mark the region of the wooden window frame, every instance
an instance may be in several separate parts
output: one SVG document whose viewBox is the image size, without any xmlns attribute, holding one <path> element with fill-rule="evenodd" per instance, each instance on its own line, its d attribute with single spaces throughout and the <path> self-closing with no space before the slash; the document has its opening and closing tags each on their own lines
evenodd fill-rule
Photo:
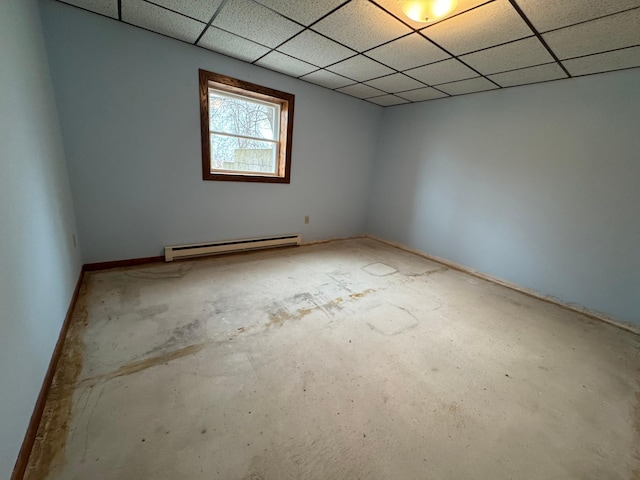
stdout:
<svg viewBox="0 0 640 480">
<path fill-rule="evenodd" d="M 290 184 L 290 178 L 294 104 L 295 96 L 291 94 L 219 74 L 199 69 L 200 111 L 203 180 L 247 182 L 280 183 Z M 275 174 L 254 173 L 224 173 L 211 169 L 211 155 L 209 117 L 209 91 L 210 87 L 247 98 L 249 100 L 256 100 L 280 105 L 280 122 L 277 165 Z"/>
</svg>

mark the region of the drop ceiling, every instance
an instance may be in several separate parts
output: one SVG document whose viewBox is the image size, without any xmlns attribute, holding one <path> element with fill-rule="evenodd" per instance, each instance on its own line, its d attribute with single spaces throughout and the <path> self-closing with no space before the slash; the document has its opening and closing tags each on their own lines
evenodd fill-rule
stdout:
<svg viewBox="0 0 640 480">
<path fill-rule="evenodd" d="M 459 0 L 459 6 L 448 18 L 429 24 L 417 23 L 403 16 L 400 0 L 58 0 L 68 4 L 220 53 L 383 106 L 389 106 L 631 68 L 640 67 L 640 0 Z"/>
</svg>

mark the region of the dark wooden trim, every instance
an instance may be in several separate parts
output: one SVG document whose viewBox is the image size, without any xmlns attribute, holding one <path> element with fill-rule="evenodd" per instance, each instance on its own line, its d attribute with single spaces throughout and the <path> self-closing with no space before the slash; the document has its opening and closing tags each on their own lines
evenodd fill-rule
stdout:
<svg viewBox="0 0 640 480">
<path fill-rule="evenodd" d="M 260 85 L 226 76 L 221 74 L 210 72 L 200 69 L 200 78 L 204 78 L 207 82 L 210 81 L 221 84 L 241 90 L 258 93 L 266 96 L 289 101 L 293 101 L 296 97 L 292 94 L 288 93 Z"/>
<path fill-rule="evenodd" d="M 245 182 L 270 183 L 282 183 L 289 184 L 291 179 L 285 177 L 267 176 L 251 175 L 217 174 L 207 173 L 203 175 L 203 180 L 222 181 Z"/>
<path fill-rule="evenodd" d="M 290 183 L 291 165 L 292 145 L 293 133 L 294 117 L 295 97 L 291 94 L 287 102 L 287 108 L 285 112 L 281 112 L 283 116 L 286 116 L 287 132 L 284 173 L 284 179 L 286 179 L 286 183 Z"/>
<path fill-rule="evenodd" d="M 136 266 L 154 263 L 164 262 L 164 256 L 155 256 L 151 257 L 137 258 L 113 261 L 92 263 L 83 265 L 84 271 L 94 271 L 125 267 Z"/>
<path fill-rule="evenodd" d="M 199 93 L 200 115 L 201 139 L 201 158 L 202 164 L 203 180 L 207 180 L 207 174 L 210 174 L 210 161 L 209 118 L 208 79 L 207 71 L 200 69 L 199 72 Z"/>
<path fill-rule="evenodd" d="M 200 69 L 199 76 L 201 145 L 203 180 L 272 183 L 290 184 L 294 110 L 295 96 L 292 94 Z M 210 81 L 229 88 L 229 92 L 243 94 L 250 98 L 255 93 L 255 98 L 281 103 L 281 125 L 286 122 L 286 130 L 280 129 L 280 157 L 278 162 L 279 168 L 278 175 L 253 175 L 212 173 L 210 164 L 209 97 L 208 93 Z"/>
<path fill-rule="evenodd" d="M 26 471 L 41 420 L 57 366 L 60 358 L 71 320 L 79 294 L 85 271 L 84 265 L 81 270 L 63 323 L 45 376 L 22 444 L 12 473 L 11 480 L 22 480 Z"/>
</svg>

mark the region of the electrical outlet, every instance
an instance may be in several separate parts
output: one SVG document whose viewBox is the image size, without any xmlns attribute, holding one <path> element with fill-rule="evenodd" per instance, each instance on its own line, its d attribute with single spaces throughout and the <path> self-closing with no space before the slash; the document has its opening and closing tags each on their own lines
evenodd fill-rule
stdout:
<svg viewBox="0 0 640 480">
<path fill-rule="evenodd" d="M 309 216 L 308 215 L 304 217 L 304 222 L 305 224 L 309 224 L 310 222 Z"/>
</svg>

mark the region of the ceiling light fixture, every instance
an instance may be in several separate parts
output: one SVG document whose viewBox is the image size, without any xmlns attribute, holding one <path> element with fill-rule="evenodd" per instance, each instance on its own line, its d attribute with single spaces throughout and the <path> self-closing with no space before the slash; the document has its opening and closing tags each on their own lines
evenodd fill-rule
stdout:
<svg viewBox="0 0 640 480">
<path fill-rule="evenodd" d="M 417 22 L 426 23 L 435 21 L 444 17 L 454 11 L 458 4 L 458 0 L 404 0 L 402 6 L 402 10 L 408 18 Z"/>
</svg>

